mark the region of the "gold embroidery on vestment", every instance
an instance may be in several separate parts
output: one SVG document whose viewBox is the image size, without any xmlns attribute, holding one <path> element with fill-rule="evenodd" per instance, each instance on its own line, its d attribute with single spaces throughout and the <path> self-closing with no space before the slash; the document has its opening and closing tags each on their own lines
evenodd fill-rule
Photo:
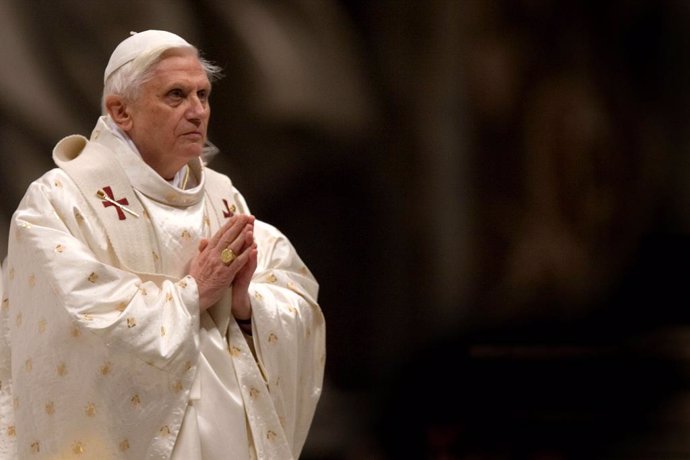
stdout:
<svg viewBox="0 0 690 460">
<path fill-rule="evenodd" d="M 84 447 L 81 441 L 77 441 L 73 444 L 72 449 L 73 453 L 77 455 L 82 455 L 80 454 L 84 453 Z"/>
<path fill-rule="evenodd" d="M 234 346 L 231 346 L 229 349 L 230 354 L 234 357 L 236 357 L 240 356 L 241 352 L 241 351 L 238 347 Z"/>
<path fill-rule="evenodd" d="M 62 362 L 58 364 L 56 368 L 56 372 L 58 376 L 62 377 L 66 376 L 68 372 L 67 365 L 63 362 Z"/>
</svg>

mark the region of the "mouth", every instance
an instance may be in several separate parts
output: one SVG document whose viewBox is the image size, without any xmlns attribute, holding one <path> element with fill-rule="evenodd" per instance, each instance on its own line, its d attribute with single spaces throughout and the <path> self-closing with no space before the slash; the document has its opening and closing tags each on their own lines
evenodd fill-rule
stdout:
<svg viewBox="0 0 690 460">
<path fill-rule="evenodd" d="M 204 137 L 203 133 L 196 131 L 192 132 L 185 133 L 184 132 L 183 137 L 193 140 L 198 141 L 203 141 Z"/>
</svg>

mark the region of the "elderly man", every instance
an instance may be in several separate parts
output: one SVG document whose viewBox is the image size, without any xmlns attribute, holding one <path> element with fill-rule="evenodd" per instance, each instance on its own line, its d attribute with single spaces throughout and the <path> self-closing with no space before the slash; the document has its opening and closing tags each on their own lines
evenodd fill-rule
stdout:
<svg viewBox="0 0 690 460">
<path fill-rule="evenodd" d="M 3 314 L 9 330 L 11 361 L 11 418 L 0 430 L 0 449 L 15 450 L 9 458 L 178 459 L 297 459 L 305 441 L 321 390 L 325 359 L 325 323 L 317 301 L 318 284 L 284 235 L 273 227 L 251 216 L 244 200 L 228 178 L 206 167 L 203 160 L 210 109 L 211 82 L 220 70 L 200 57 L 197 49 L 176 34 L 151 30 L 131 35 L 115 48 L 104 74 L 103 113 L 89 139 L 74 134 L 58 142 L 52 154 L 57 167 L 32 183 L 13 217 L 9 241 Z"/>
</svg>

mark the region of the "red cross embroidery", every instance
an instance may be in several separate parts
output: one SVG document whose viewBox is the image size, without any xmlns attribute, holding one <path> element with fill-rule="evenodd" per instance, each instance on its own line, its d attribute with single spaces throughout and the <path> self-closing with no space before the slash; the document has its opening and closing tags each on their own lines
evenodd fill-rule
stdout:
<svg viewBox="0 0 690 460">
<path fill-rule="evenodd" d="M 222 199 L 223 203 L 224 203 L 225 209 L 223 212 L 224 218 L 228 218 L 232 217 L 234 213 L 235 207 L 236 206 L 232 205 L 232 209 L 230 208 L 227 200 L 226 199 Z"/>
<path fill-rule="evenodd" d="M 117 200 L 115 200 L 113 193 L 110 186 L 106 186 L 102 188 L 102 189 L 111 201 L 103 200 L 102 203 L 104 207 L 115 206 L 118 216 L 119 220 L 125 220 L 126 216 L 122 209 L 118 205 L 117 207 L 115 203 L 122 205 L 129 205 L 128 200 L 124 198 Z"/>
</svg>

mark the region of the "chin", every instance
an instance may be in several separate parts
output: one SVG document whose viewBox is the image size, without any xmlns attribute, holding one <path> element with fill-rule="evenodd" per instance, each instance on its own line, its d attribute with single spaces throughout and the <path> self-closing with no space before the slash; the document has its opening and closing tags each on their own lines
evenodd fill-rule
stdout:
<svg viewBox="0 0 690 460">
<path fill-rule="evenodd" d="M 183 157 L 188 161 L 192 159 L 200 157 L 203 151 L 203 146 L 201 145 L 196 145 L 186 148 L 182 156 Z"/>
</svg>

